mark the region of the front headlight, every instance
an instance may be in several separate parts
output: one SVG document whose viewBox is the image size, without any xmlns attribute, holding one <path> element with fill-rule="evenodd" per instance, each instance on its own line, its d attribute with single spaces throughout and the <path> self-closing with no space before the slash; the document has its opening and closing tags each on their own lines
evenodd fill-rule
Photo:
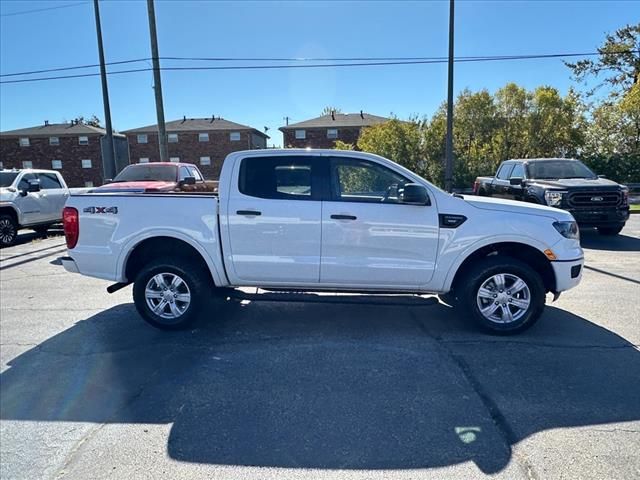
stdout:
<svg viewBox="0 0 640 480">
<path fill-rule="evenodd" d="M 556 230 L 564 237 L 570 239 L 575 239 L 579 240 L 580 237 L 579 232 L 578 224 L 574 221 L 562 221 L 560 222 L 554 222 L 553 225 Z"/>
<path fill-rule="evenodd" d="M 567 193 L 566 191 L 545 191 L 545 200 L 548 206 L 558 206 L 562 204 L 563 195 Z"/>
</svg>

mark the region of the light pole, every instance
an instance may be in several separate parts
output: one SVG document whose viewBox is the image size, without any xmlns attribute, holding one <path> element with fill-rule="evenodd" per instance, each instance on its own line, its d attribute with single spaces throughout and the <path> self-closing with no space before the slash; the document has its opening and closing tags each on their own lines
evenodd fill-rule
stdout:
<svg viewBox="0 0 640 480">
<path fill-rule="evenodd" d="M 169 161 L 168 154 L 168 147 L 165 123 L 163 103 L 161 83 L 160 67 L 157 38 L 155 15 L 154 4 L 154 0 L 147 0 L 149 25 L 152 56 L 154 79 L 154 88 L 156 105 L 158 128 L 158 134 L 160 161 L 165 162 Z"/>
<path fill-rule="evenodd" d="M 450 0 L 449 9 L 449 41 L 448 64 L 448 83 L 447 106 L 447 121 L 446 144 L 445 171 L 445 187 L 447 192 L 452 193 L 453 173 L 453 90 L 454 58 L 454 0 Z"/>
<path fill-rule="evenodd" d="M 98 0 L 94 0 L 94 8 L 99 56 L 100 69 L 105 120 L 106 133 L 104 143 L 102 146 L 103 162 L 103 171 L 104 179 L 114 178 L 117 172 L 113 135 L 108 89 L 101 27 L 99 4 Z"/>
</svg>

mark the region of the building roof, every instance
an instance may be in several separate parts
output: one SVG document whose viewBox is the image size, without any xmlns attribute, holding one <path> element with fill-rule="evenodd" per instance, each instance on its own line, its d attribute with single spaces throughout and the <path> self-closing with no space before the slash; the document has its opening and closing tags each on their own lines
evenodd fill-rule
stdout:
<svg viewBox="0 0 640 480">
<path fill-rule="evenodd" d="M 266 138 L 270 138 L 268 135 L 252 127 L 240 124 L 223 119 L 219 117 L 211 117 L 207 118 L 186 118 L 165 122 L 166 131 L 169 133 L 209 131 L 221 130 L 222 131 L 231 131 L 248 130 L 253 132 Z M 155 124 L 124 131 L 125 134 L 146 133 L 156 133 L 158 129 L 157 124 Z"/>
<path fill-rule="evenodd" d="M 307 128 L 327 128 L 350 127 L 362 127 L 369 126 L 386 122 L 391 119 L 362 112 L 359 113 L 336 113 L 332 116 L 331 114 L 324 115 L 311 119 L 281 127 L 280 128 L 281 131 L 294 129 Z"/>
<path fill-rule="evenodd" d="M 0 136 L 4 137 L 17 136 L 33 137 L 40 136 L 47 137 L 51 136 L 103 135 L 107 134 L 105 128 L 96 127 L 80 123 L 47 123 L 36 126 L 8 131 L 0 132 Z M 121 135 L 114 132 L 114 135 Z"/>
</svg>

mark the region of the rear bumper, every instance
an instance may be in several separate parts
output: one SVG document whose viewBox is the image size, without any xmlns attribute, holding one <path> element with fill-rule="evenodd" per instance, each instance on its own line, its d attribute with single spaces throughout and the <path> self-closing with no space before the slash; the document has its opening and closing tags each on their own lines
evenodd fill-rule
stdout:
<svg viewBox="0 0 640 480">
<path fill-rule="evenodd" d="M 584 267 L 584 257 L 572 260 L 564 261 L 553 261 L 551 262 L 556 281 L 556 293 L 568 290 L 578 285 L 581 280 Z"/>
<path fill-rule="evenodd" d="M 568 209 L 578 223 L 582 227 L 613 226 L 621 226 L 629 219 L 629 207 L 628 207 L 612 208 L 593 208 Z"/>
<path fill-rule="evenodd" d="M 76 263 L 72 258 L 67 256 L 68 257 L 60 257 L 59 260 L 62 265 L 65 269 L 67 271 L 73 273 L 80 273 L 78 267 Z"/>
</svg>

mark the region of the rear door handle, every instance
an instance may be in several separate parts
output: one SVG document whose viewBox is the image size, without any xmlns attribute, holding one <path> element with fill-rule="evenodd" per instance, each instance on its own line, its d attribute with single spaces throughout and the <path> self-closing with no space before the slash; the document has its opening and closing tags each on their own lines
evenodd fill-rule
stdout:
<svg viewBox="0 0 640 480">
<path fill-rule="evenodd" d="M 333 214 L 330 218 L 332 219 L 341 220 L 356 220 L 357 218 L 356 216 L 350 215 L 337 214 Z"/>
<path fill-rule="evenodd" d="M 236 214 L 246 216 L 260 216 L 261 214 L 261 212 L 260 211 L 248 210 L 238 210 L 236 213 Z"/>
</svg>

